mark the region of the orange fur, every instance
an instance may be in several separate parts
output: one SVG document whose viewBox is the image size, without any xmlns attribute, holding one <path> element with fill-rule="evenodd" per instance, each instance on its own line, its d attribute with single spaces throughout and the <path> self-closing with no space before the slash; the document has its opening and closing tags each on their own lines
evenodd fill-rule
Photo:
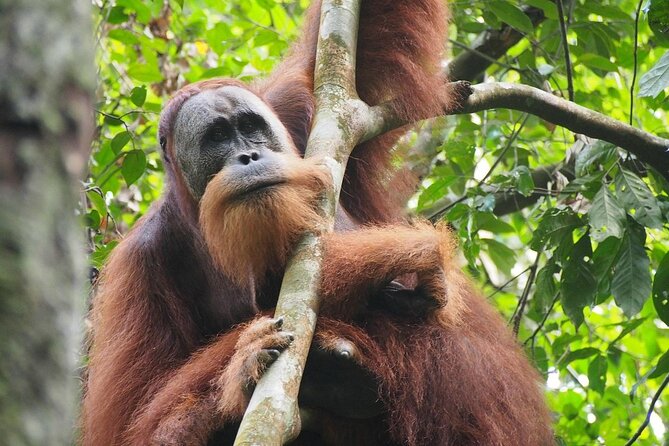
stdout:
<svg viewBox="0 0 669 446">
<path fill-rule="evenodd" d="M 257 379 L 261 366 L 253 361 L 264 342 L 238 340 L 257 332 L 259 320 L 243 325 L 271 306 L 285 261 L 297 233 L 312 227 L 319 219 L 312 206 L 327 178 L 312 164 L 286 155 L 286 183 L 257 201 L 239 205 L 227 200 L 224 172 L 210 183 L 200 204 L 189 193 L 175 156 L 172 135 L 175 120 L 184 102 L 203 90 L 232 85 L 249 89 L 273 108 L 299 150 L 303 152 L 314 114 L 313 70 L 320 4 L 316 1 L 307 14 L 304 36 L 272 76 L 247 88 L 232 79 L 207 80 L 184 88 L 167 104 L 161 116 L 159 135 L 168 179 L 165 195 L 116 248 L 104 270 L 91 313 L 93 325 L 89 368 L 82 414 L 82 443 L 86 445 L 213 444 L 214 438 L 227 445 L 229 437 L 212 437 L 213 431 L 233 429 L 226 421 L 238 419 L 247 399 L 239 387 L 248 374 Z M 453 242 L 445 232 L 427 227 L 388 226 L 389 222 L 402 220 L 398 199 L 385 190 L 392 170 L 390 149 L 399 131 L 381 136 L 356 148 L 347 168 L 342 194 L 343 207 L 359 222 L 383 222 L 386 226 L 327 236 L 327 256 L 323 276 L 323 317 L 319 318 L 316 340 L 324 349 L 335 349 L 343 343 L 354 345 L 355 361 L 374 375 L 387 413 L 378 418 L 354 421 L 324 414 L 317 438 L 303 435 L 302 444 L 375 445 L 541 445 L 550 443 L 549 419 L 534 372 L 496 312 L 475 292 L 452 262 Z M 445 37 L 445 6 L 442 0 L 364 0 L 358 49 L 357 88 L 362 99 L 373 105 L 390 100 L 396 112 L 407 119 L 418 119 L 452 106 L 457 98 L 442 87 L 437 68 Z M 370 298 L 385 293 L 377 288 L 397 274 L 414 276 L 421 291 L 435 298 L 442 306 L 427 321 L 409 321 L 367 305 Z M 265 286 L 254 289 L 249 281 Z"/>
<path fill-rule="evenodd" d="M 251 197 L 242 199 L 231 199 L 227 191 L 227 180 L 225 168 L 211 180 L 201 201 L 200 222 L 205 239 L 215 260 L 224 273 L 241 285 L 247 285 L 251 277 L 263 277 L 266 272 L 282 271 L 288 256 L 298 236 L 305 231 L 316 227 L 321 218 L 315 209 L 316 199 L 327 184 L 331 182 L 329 175 L 313 160 L 302 160 L 296 154 L 283 154 L 284 164 L 282 172 L 285 182 L 258 193 Z"/>
</svg>

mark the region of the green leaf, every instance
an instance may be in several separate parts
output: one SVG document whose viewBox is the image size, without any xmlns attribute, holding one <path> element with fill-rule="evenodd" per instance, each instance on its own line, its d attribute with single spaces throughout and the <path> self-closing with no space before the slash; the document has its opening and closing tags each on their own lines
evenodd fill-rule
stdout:
<svg viewBox="0 0 669 446">
<path fill-rule="evenodd" d="M 600 350 L 596 348 L 589 347 L 584 348 L 572 351 L 567 354 L 560 363 L 561 367 L 564 367 L 572 362 L 576 360 L 580 360 L 588 358 L 594 355 L 600 354 Z"/>
<path fill-rule="evenodd" d="M 93 209 L 85 215 L 85 225 L 94 230 L 97 230 L 100 226 L 102 220 L 100 215 L 98 211 L 94 209 Z"/>
<path fill-rule="evenodd" d="M 610 285 L 612 273 L 612 266 L 618 255 L 619 248 L 623 240 L 614 237 L 610 237 L 599 243 L 593 255 L 593 264 L 596 277 L 598 281 L 598 297 L 609 299 L 610 294 Z"/>
<path fill-rule="evenodd" d="M 657 41 L 665 45 L 669 44 L 669 0 L 651 0 L 648 10 L 648 22 L 651 29 L 655 35 Z"/>
<path fill-rule="evenodd" d="M 123 29 L 113 29 L 109 31 L 108 36 L 111 39 L 116 40 L 123 43 L 127 45 L 134 45 L 139 43 L 139 39 L 130 31 Z"/>
<path fill-rule="evenodd" d="M 669 350 L 661 356 L 656 365 L 653 371 L 649 374 L 648 378 L 656 378 L 661 376 L 669 372 Z"/>
<path fill-rule="evenodd" d="M 547 244 L 553 246 L 559 243 L 563 237 L 570 235 L 575 228 L 579 227 L 582 223 L 579 217 L 569 208 L 562 209 L 552 208 L 545 212 L 540 221 L 538 226 L 533 235 L 531 243 L 531 248 L 536 251 L 540 250 Z"/>
<path fill-rule="evenodd" d="M 637 328 L 648 319 L 644 317 L 645 318 L 640 318 L 628 321 L 622 322 L 624 323 L 618 324 L 623 328 L 618 336 L 612 341 L 611 340 L 610 346 L 612 346 Z"/>
<path fill-rule="evenodd" d="M 147 64 L 141 64 L 137 63 L 129 66 L 128 71 L 128 75 L 132 78 L 140 82 L 147 83 L 155 83 L 163 81 L 163 77 L 159 70 L 154 66 Z"/>
<path fill-rule="evenodd" d="M 613 276 L 611 284 L 611 291 L 618 306 L 623 309 L 624 313 L 630 317 L 638 313 L 651 293 L 651 287 L 650 264 L 649 259 L 644 248 L 646 236 L 644 228 L 635 223 L 631 222 L 622 241 L 617 259 L 613 266 Z"/>
<path fill-rule="evenodd" d="M 117 154 L 123 149 L 131 139 L 132 135 L 127 131 L 123 131 L 116 134 L 113 138 L 111 142 L 111 148 L 114 153 Z"/>
<path fill-rule="evenodd" d="M 560 286 L 562 307 L 567 315 L 577 328 L 584 320 L 583 309 L 594 304 L 594 299 L 597 288 L 597 283 L 594 272 L 593 267 L 588 259 L 592 258 L 592 251 L 590 239 L 586 233 L 574 246 L 573 251 L 562 272 L 561 282 Z"/>
<path fill-rule="evenodd" d="M 664 256 L 659 265 L 655 274 L 652 291 L 653 297 L 653 303 L 659 317 L 664 323 L 669 325 L 669 253 L 664 255 Z"/>
<path fill-rule="evenodd" d="M 515 181 L 518 191 L 524 196 L 529 196 L 533 193 L 534 189 L 534 182 L 530 171 L 528 167 L 523 165 L 515 167 L 511 173 L 511 174 Z"/>
<path fill-rule="evenodd" d="M 260 30 L 255 36 L 253 40 L 255 47 L 260 47 L 278 41 L 279 37 L 276 32 L 268 30 Z"/>
<path fill-rule="evenodd" d="M 125 14 L 123 7 L 115 6 L 110 9 L 107 21 L 110 24 L 118 24 L 126 22 L 129 18 L 127 14 Z"/>
<path fill-rule="evenodd" d="M 660 59 L 648 72 L 644 73 L 640 80 L 639 87 L 639 91 L 638 95 L 641 97 L 657 97 L 663 90 L 669 86 L 669 51 L 666 51 Z"/>
<path fill-rule="evenodd" d="M 593 167 L 598 167 L 605 164 L 612 159 L 617 152 L 616 146 L 610 143 L 602 141 L 596 141 L 595 143 L 589 144 L 582 150 L 577 155 L 575 163 L 575 167 L 576 175 L 580 177 L 586 175 Z"/>
<path fill-rule="evenodd" d="M 503 272 L 508 275 L 516 262 L 515 252 L 503 243 L 493 239 L 481 239 L 481 242 L 486 243 L 488 253 L 491 259 L 498 268 Z"/>
<path fill-rule="evenodd" d="M 599 355 L 590 362 L 588 369 L 589 388 L 603 395 L 605 389 L 608 364 L 606 357 Z"/>
<path fill-rule="evenodd" d="M 130 185 L 134 183 L 144 172 L 146 165 L 146 158 L 144 153 L 140 150 L 132 150 L 127 153 L 124 158 L 121 170 L 123 176 L 127 184 Z"/>
<path fill-rule="evenodd" d="M 131 90 L 130 95 L 130 99 L 137 107 L 141 107 L 144 103 L 147 95 L 147 91 L 146 87 L 142 86 L 140 87 L 135 87 Z"/>
<path fill-rule="evenodd" d="M 617 194 L 622 203 L 637 222 L 651 228 L 661 228 L 663 223 L 662 216 L 659 204 L 647 185 L 638 176 L 633 173 L 621 168 L 619 173 L 615 179 Z"/>
<path fill-rule="evenodd" d="M 454 175 L 445 175 L 439 177 L 423 191 L 420 194 L 418 199 L 417 208 L 420 210 L 428 206 L 433 204 L 438 200 L 446 196 L 449 188 L 451 184 L 458 180 L 458 176 Z"/>
<path fill-rule="evenodd" d="M 534 28 L 530 19 L 522 10 L 510 2 L 504 1 L 493 1 L 486 4 L 486 7 L 489 8 L 492 13 L 496 15 L 498 19 L 506 23 L 519 31 L 527 34 L 531 34 L 534 32 Z"/>
<path fill-rule="evenodd" d="M 550 19 L 556 20 L 558 19 L 558 15 L 557 11 L 556 4 L 548 0 L 528 0 L 524 2 L 531 6 L 539 8 L 543 10 L 546 17 Z"/>
<path fill-rule="evenodd" d="M 87 196 L 94 210 L 95 210 L 101 215 L 107 215 L 107 208 L 106 203 L 103 197 L 96 190 L 90 190 L 87 192 Z"/>
<path fill-rule="evenodd" d="M 534 300 L 540 305 L 542 313 L 543 312 L 547 311 L 557 292 L 557 284 L 554 276 L 559 270 L 555 263 L 550 262 L 538 271 L 536 278 L 535 291 Z"/>
<path fill-rule="evenodd" d="M 151 18 L 151 12 L 148 6 L 147 6 L 140 0 L 117 0 L 117 5 L 125 7 L 128 10 L 135 13 L 138 21 L 143 24 L 147 24 Z"/>
<path fill-rule="evenodd" d="M 603 185 L 593 199 L 591 207 L 588 213 L 590 218 L 590 225 L 592 229 L 591 235 L 594 241 L 600 242 L 611 236 L 618 238 L 622 237 L 626 220 L 626 212 L 609 190 L 608 185 Z"/>
<path fill-rule="evenodd" d="M 586 66 L 591 69 L 598 70 L 603 70 L 609 72 L 614 72 L 618 71 L 618 66 L 607 58 L 597 54 L 587 53 L 582 55 L 578 59 L 578 61 Z"/>
</svg>

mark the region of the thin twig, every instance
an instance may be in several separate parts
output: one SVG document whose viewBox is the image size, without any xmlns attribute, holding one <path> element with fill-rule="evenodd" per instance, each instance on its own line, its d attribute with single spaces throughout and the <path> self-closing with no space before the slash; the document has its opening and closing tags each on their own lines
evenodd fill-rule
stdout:
<svg viewBox="0 0 669 446">
<path fill-rule="evenodd" d="M 664 379 L 654 396 L 652 400 L 643 423 L 636 432 L 624 446 L 630 446 L 635 443 L 640 436 L 648 425 L 653 411 L 656 404 L 663 391 L 669 382 L 669 374 L 667 374 Z"/>
<path fill-rule="evenodd" d="M 638 41 L 639 21 L 641 10 L 642 5 L 645 0 L 639 0 L 636 12 L 635 21 L 634 44 L 634 49 L 633 56 L 634 60 L 633 75 L 632 81 L 630 89 L 630 103 L 629 124 L 633 125 L 634 97 L 634 92 L 637 75 L 638 65 Z"/>
<path fill-rule="evenodd" d="M 498 293 L 504 291 L 505 288 L 511 283 L 515 281 L 521 276 L 531 269 L 532 267 L 530 266 L 525 269 L 508 280 L 503 284 L 499 286 L 494 285 L 491 280 L 492 285 L 495 289 L 495 291 L 491 293 L 491 294 L 487 296 L 487 299 L 491 299 L 493 297 Z"/>
<path fill-rule="evenodd" d="M 522 294 L 516 311 L 513 317 L 513 332 L 516 337 L 519 331 L 520 323 L 521 322 L 525 307 L 528 301 L 530 291 L 534 282 L 541 254 L 542 253 L 538 251 L 534 262 L 530 268 L 530 273 L 528 278 L 524 289 Z"/>
<path fill-rule="evenodd" d="M 513 131 L 506 144 L 493 164 L 484 176 L 483 178 L 478 181 L 476 187 L 480 187 L 490 176 L 496 168 L 501 162 L 513 143 L 515 142 L 520 132 L 524 128 L 530 115 L 526 114 L 523 118 L 522 122 L 518 128 Z M 432 222 L 436 222 L 449 210 L 455 205 L 464 201 L 467 197 L 467 195 L 463 195 L 463 196 L 451 202 L 446 206 L 436 211 L 427 218 Z"/>
<path fill-rule="evenodd" d="M 556 3 L 558 11 L 559 20 L 565 59 L 566 70 L 568 86 L 568 96 L 570 101 L 573 102 L 574 100 L 574 92 L 572 68 L 570 53 L 568 45 L 567 36 L 567 28 L 565 20 L 564 15 L 562 0 L 557 0 Z"/>
<path fill-rule="evenodd" d="M 531 349 L 533 356 L 534 354 L 535 341 L 539 332 L 541 331 L 553 310 L 554 307 L 559 297 L 559 293 L 555 293 L 555 294 L 548 309 L 540 322 L 533 332 L 523 343 L 524 347 L 529 342 L 531 342 L 530 351 Z"/>
</svg>

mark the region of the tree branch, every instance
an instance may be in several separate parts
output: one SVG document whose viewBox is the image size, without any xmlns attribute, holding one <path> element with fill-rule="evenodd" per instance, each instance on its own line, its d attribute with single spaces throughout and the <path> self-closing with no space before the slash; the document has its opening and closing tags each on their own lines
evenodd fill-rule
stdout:
<svg viewBox="0 0 669 446">
<path fill-rule="evenodd" d="M 319 211 L 324 218 L 323 226 L 303 236 L 287 266 L 276 308 L 275 317 L 283 316 L 285 329 L 295 334 L 295 341 L 265 373 L 256 387 L 238 431 L 234 445 L 282 445 L 297 437 L 300 431 L 300 420 L 297 399 L 302 374 L 315 328 L 319 303 L 317 293 L 322 262 L 322 248 L 319 233 L 333 230 L 335 211 L 348 158 L 352 150 L 360 141 L 374 137 L 396 122 L 386 107 L 370 107 L 357 98 L 354 75 L 360 0 L 324 0 L 322 4 L 314 88 L 317 105 L 313 128 L 307 144 L 306 157 L 319 157 L 333 177 L 333 187 L 325 192 L 323 200 L 319 204 Z"/>
<path fill-rule="evenodd" d="M 474 113 L 485 110 L 501 108 L 526 112 L 580 134 L 609 142 L 636 155 L 639 159 L 654 167 L 659 173 L 669 180 L 669 140 L 645 132 L 597 112 L 562 99 L 539 89 L 521 84 L 492 83 L 473 86 L 473 94 L 466 100 L 462 109 L 457 113 Z"/>
</svg>

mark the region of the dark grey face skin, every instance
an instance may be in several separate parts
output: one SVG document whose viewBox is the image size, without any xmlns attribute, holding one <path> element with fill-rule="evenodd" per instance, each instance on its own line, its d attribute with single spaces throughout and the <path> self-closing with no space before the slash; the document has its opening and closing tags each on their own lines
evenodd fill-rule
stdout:
<svg viewBox="0 0 669 446">
<path fill-rule="evenodd" d="M 258 188 L 282 182 L 280 165 L 283 159 L 277 153 L 294 152 L 294 146 L 284 126 L 266 104 L 251 92 L 238 87 L 227 86 L 214 90 L 206 90 L 187 100 L 178 113 L 174 128 L 174 145 L 177 162 L 183 171 L 188 188 L 197 201 L 204 193 L 206 186 L 212 177 L 224 169 L 231 185 L 242 195 Z"/>
</svg>

